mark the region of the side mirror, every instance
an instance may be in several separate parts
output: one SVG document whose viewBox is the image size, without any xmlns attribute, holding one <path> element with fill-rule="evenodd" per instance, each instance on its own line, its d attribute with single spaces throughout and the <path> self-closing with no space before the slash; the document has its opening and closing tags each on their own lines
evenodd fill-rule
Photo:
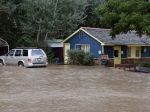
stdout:
<svg viewBox="0 0 150 112">
<path fill-rule="evenodd" d="M 8 56 L 8 54 L 3 55 L 6 56 Z"/>
</svg>

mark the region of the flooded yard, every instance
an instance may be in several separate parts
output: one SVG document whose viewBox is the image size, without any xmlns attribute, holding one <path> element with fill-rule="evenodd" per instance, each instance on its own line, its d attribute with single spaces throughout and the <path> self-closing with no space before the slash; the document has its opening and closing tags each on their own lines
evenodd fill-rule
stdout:
<svg viewBox="0 0 150 112">
<path fill-rule="evenodd" d="M 42 68 L 20 68 L 16 66 L 0 66 L 0 112 L 150 112 L 150 74 L 125 71 L 112 68 L 107 68 L 99 66 L 79 66 L 57 65 L 59 66 L 53 65 L 48 66 L 50 67 Z"/>
</svg>

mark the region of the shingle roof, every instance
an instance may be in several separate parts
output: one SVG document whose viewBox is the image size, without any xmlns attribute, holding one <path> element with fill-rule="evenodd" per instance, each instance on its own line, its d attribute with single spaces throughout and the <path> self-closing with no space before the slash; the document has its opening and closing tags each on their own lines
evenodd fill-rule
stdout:
<svg viewBox="0 0 150 112">
<path fill-rule="evenodd" d="M 2 39 L 0 37 L 0 46 L 8 46 L 8 43 Z"/>
<path fill-rule="evenodd" d="M 150 45 L 150 36 L 144 35 L 141 36 L 143 37 L 139 37 L 136 33 L 135 31 L 128 32 L 127 34 L 122 34 L 124 33 L 115 36 L 117 37 L 113 39 L 112 38 L 110 35 L 111 29 L 95 28 L 85 27 L 80 28 L 89 33 L 96 38 L 102 42 L 106 45 L 108 44 L 109 45 Z"/>
</svg>

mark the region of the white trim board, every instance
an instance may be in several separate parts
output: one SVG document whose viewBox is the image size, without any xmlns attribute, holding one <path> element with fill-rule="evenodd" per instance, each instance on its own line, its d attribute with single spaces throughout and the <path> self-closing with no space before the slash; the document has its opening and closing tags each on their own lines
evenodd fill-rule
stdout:
<svg viewBox="0 0 150 112">
<path fill-rule="evenodd" d="M 72 34 L 63 41 L 64 44 L 67 40 L 68 40 L 73 36 L 79 32 L 81 30 L 79 29 L 77 30 Z"/>
</svg>

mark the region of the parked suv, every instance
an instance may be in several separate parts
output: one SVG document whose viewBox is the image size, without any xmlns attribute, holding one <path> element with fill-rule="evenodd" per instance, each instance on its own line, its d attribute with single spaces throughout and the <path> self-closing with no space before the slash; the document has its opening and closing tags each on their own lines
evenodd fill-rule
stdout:
<svg viewBox="0 0 150 112">
<path fill-rule="evenodd" d="M 17 49 L 13 49 L 9 51 L 10 52 L 2 56 L 0 56 L 0 63 L 3 65 L 8 64 L 22 66 L 28 67 L 39 66 L 46 66 L 48 65 L 47 58 L 46 54 L 45 53 L 42 49 L 36 48 L 15 48 Z"/>
</svg>

